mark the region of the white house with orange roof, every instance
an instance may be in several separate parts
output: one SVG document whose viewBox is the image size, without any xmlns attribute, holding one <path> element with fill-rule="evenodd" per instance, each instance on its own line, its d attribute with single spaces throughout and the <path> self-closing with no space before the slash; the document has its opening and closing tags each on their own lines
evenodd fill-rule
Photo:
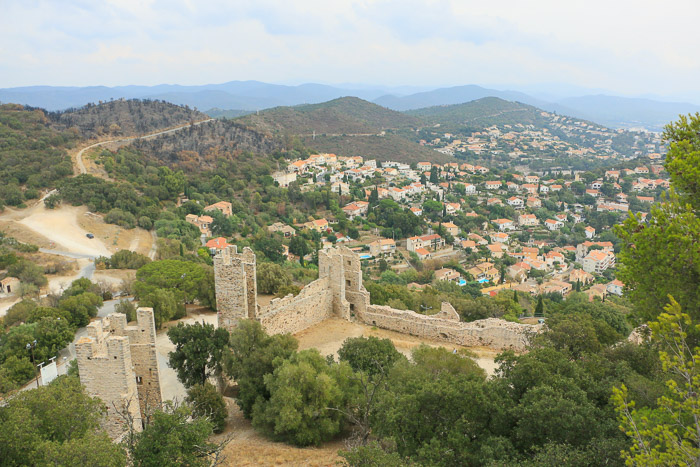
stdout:
<svg viewBox="0 0 700 467">
<path fill-rule="evenodd" d="M 497 219 L 492 221 L 497 227 L 500 231 L 514 230 L 515 228 L 513 221 L 508 219 Z"/>
<path fill-rule="evenodd" d="M 504 232 L 498 232 L 490 235 L 492 242 L 497 243 L 504 243 L 508 242 L 509 238 L 508 234 Z"/>
<path fill-rule="evenodd" d="M 595 236 L 596 231 L 595 228 L 591 227 L 592 226 L 587 226 L 584 230 L 586 238 L 591 239 Z"/>
<path fill-rule="evenodd" d="M 500 181 L 485 181 L 484 184 L 485 189 L 490 190 L 496 190 L 502 187 L 502 182 Z"/>
<path fill-rule="evenodd" d="M 369 244 L 369 249 L 370 253 L 373 257 L 377 257 L 382 255 L 393 254 L 396 249 L 396 242 L 392 239 L 381 238 Z"/>
<path fill-rule="evenodd" d="M 564 223 L 558 220 L 552 219 L 546 219 L 544 223 L 545 226 L 548 230 L 553 231 L 559 230 L 564 224 Z"/>
<path fill-rule="evenodd" d="M 513 197 L 508 198 L 507 203 L 509 205 L 515 208 L 516 209 L 522 209 L 524 206 L 524 202 L 521 198 L 513 196 Z"/>
<path fill-rule="evenodd" d="M 407 239 L 407 250 L 410 252 L 414 252 L 420 248 L 429 249 L 433 251 L 443 248 L 445 245 L 444 239 L 437 234 L 432 234 L 428 235 L 418 236 L 411 237 Z"/>
</svg>

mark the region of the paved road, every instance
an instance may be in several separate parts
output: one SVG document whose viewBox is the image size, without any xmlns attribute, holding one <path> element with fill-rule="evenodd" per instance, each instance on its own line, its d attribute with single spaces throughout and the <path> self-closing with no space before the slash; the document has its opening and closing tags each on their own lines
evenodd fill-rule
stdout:
<svg viewBox="0 0 700 467">
<path fill-rule="evenodd" d="M 184 125 L 150 134 L 141 136 L 124 138 L 99 142 L 86 147 L 79 151 L 76 156 L 76 162 L 79 168 L 80 174 L 86 174 L 87 171 L 82 159 L 83 153 L 92 148 L 112 143 L 116 143 L 127 142 L 139 139 L 146 139 L 178 131 L 191 126 L 190 122 Z M 196 122 L 191 125 L 198 125 L 216 120 L 212 118 Z"/>
</svg>

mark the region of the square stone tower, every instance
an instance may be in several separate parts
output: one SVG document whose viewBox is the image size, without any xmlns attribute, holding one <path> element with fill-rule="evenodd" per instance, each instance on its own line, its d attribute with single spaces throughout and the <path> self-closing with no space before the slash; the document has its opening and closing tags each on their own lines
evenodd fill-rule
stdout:
<svg viewBox="0 0 700 467">
<path fill-rule="evenodd" d="M 129 342 L 134 375 L 137 386 L 141 414 L 144 420 L 149 412 L 161 405 L 162 401 L 162 395 L 159 377 L 159 368 L 155 343 L 156 335 L 153 308 L 141 308 L 137 309 L 137 324 L 133 326 L 126 326 L 126 315 L 116 313 L 110 314 L 108 324 L 110 333 L 115 336 L 124 336 L 128 338 Z"/>
<path fill-rule="evenodd" d="M 230 331 L 235 327 L 240 319 L 256 319 L 258 310 L 257 299 L 256 264 L 256 256 L 250 248 L 245 247 L 240 254 L 234 244 L 226 248 L 214 257 L 215 283 L 218 319 L 218 325 Z"/>
<path fill-rule="evenodd" d="M 132 428 L 137 431 L 142 430 L 142 422 L 136 380 L 133 374 L 133 366 L 128 338 L 123 336 L 113 336 L 107 331 L 103 329 L 101 321 L 91 323 L 87 326 L 88 336 L 80 339 L 75 345 L 81 384 L 85 385 L 86 391 L 89 395 L 99 397 L 104 403 L 107 409 L 104 426 L 110 437 L 119 440 L 129 428 L 124 414 L 128 412 L 133 421 Z"/>
<path fill-rule="evenodd" d="M 349 320 L 356 312 L 364 312 L 369 302 L 369 294 L 363 285 L 360 257 L 347 247 L 342 246 L 326 250 L 319 250 L 319 277 L 329 277 L 329 283 L 333 296 L 333 315 Z"/>
<path fill-rule="evenodd" d="M 90 323 L 87 327 L 88 336 L 81 339 L 76 343 L 76 353 L 81 382 L 85 387 L 88 394 L 98 397 L 104 402 L 107 408 L 105 427 L 112 438 L 118 439 L 129 429 L 124 413 L 128 412 L 133 420 L 133 430 L 140 431 L 147 414 L 160 405 L 162 400 L 157 354 L 155 345 L 156 333 L 152 308 L 138 308 L 137 313 L 137 326 L 127 326 L 125 314 L 113 313 L 106 318 Z"/>
</svg>

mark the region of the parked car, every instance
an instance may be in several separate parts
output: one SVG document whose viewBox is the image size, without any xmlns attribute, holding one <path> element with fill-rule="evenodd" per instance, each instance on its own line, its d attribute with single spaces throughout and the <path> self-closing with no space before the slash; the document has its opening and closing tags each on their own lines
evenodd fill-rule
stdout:
<svg viewBox="0 0 700 467">
<path fill-rule="evenodd" d="M 93 239 L 94 237 L 95 236 L 91 233 L 87 233 L 86 236 L 89 239 Z"/>
</svg>

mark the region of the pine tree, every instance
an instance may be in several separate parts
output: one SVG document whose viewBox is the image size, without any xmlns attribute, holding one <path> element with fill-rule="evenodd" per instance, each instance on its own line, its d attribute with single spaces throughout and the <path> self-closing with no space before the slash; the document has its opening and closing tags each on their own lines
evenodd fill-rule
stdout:
<svg viewBox="0 0 700 467">
<path fill-rule="evenodd" d="M 575 291 L 577 292 L 581 292 L 581 284 L 580 279 L 576 281 Z"/>
<path fill-rule="evenodd" d="M 539 318 L 544 317 L 544 307 L 543 296 L 539 295 L 538 303 L 537 304 L 535 310 L 534 316 Z"/>
</svg>

